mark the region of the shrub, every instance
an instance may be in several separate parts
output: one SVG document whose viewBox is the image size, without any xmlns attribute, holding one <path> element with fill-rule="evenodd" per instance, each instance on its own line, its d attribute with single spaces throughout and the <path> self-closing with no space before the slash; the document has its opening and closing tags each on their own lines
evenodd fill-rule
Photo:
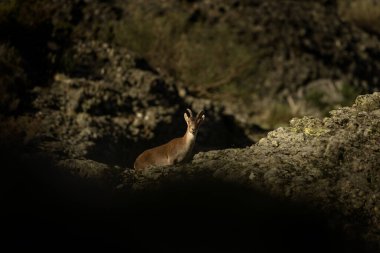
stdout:
<svg viewBox="0 0 380 253">
<path fill-rule="evenodd" d="M 339 0 L 338 5 L 340 16 L 344 19 L 355 24 L 360 27 L 370 32 L 380 34 L 380 0 Z"/>
<path fill-rule="evenodd" d="M 21 101 L 22 94 L 25 92 L 26 78 L 24 71 L 22 67 L 22 61 L 18 53 L 14 48 L 4 44 L 0 44 L 0 111 L 3 113 L 8 113 L 15 112 L 23 101 Z"/>
</svg>

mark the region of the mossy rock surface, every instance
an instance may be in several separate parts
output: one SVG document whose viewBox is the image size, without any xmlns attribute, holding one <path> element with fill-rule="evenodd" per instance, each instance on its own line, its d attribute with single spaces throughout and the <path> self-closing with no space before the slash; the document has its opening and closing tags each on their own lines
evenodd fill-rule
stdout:
<svg viewBox="0 0 380 253">
<path fill-rule="evenodd" d="M 261 191 L 289 200 L 305 202 L 329 214 L 337 212 L 342 215 L 341 220 L 349 229 L 348 233 L 353 233 L 378 246 L 380 226 L 380 214 L 379 210 L 380 200 L 380 150 L 379 146 L 380 134 L 380 93 L 374 93 L 369 95 L 359 96 L 352 107 L 345 107 L 332 111 L 330 117 L 319 119 L 305 117 L 301 119 L 293 119 L 288 127 L 279 128 L 269 133 L 267 137 L 262 139 L 256 144 L 248 148 L 240 149 L 229 149 L 198 153 L 191 164 L 153 169 L 139 173 L 133 187 L 137 189 L 159 188 L 166 184 L 178 181 L 186 182 L 200 178 L 207 177 L 248 186 Z"/>
</svg>

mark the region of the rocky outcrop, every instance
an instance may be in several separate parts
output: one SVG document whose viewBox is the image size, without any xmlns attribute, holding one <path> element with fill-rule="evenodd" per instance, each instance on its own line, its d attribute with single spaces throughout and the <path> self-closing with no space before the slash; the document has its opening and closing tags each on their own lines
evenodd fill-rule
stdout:
<svg viewBox="0 0 380 253">
<path fill-rule="evenodd" d="M 0 10 L 3 17 L 0 21 L 0 26 L 9 36 L 0 36 L 1 43 L 15 49 L 23 63 L 13 60 L 15 73 L 19 72 L 18 84 L 12 86 L 11 92 L 18 86 L 23 89 L 22 99 L 28 108 L 30 99 L 28 91 L 35 86 L 50 86 L 55 73 L 64 73 L 70 77 L 82 77 L 93 80 L 124 80 L 123 71 L 114 67 L 128 68 L 137 64 L 138 68 L 155 72 L 155 68 L 159 68 L 161 73 L 168 73 L 183 82 L 193 96 L 203 96 L 218 102 L 226 108 L 225 113 L 235 118 L 243 129 L 257 123 L 264 128 L 272 128 L 296 115 L 307 115 L 322 116 L 336 106 L 349 105 L 358 94 L 376 91 L 380 82 L 377 77 L 380 67 L 378 59 L 379 42 L 377 37 L 342 19 L 337 2 L 346 1 L 300 1 L 283 3 L 278 1 L 184 1 L 178 2 L 173 0 L 148 5 L 143 1 L 115 1 L 111 2 L 70 0 L 63 4 L 46 1 L 35 5 L 25 2 L 5 3 Z M 11 96 L 7 106 L 15 107 L 20 98 Z M 375 14 L 356 9 L 364 17 Z M 128 57 L 131 51 L 137 53 L 139 57 Z M 6 60 L 6 53 L 0 52 Z M 107 54 L 113 54 L 112 61 Z"/>
<path fill-rule="evenodd" d="M 323 119 L 308 117 L 292 120 L 289 126 L 277 129 L 269 133 L 267 137 L 260 140 L 257 144 L 245 149 L 231 149 L 211 151 L 197 154 L 191 164 L 179 166 L 159 168 L 149 170 L 135 176 L 134 189 L 144 189 L 159 188 L 166 184 L 176 182 L 187 182 L 201 178 L 211 178 L 248 186 L 252 188 L 287 200 L 306 203 L 330 215 L 331 219 L 341 222 L 346 232 L 373 244 L 378 248 L 380 225 L 380 150 L 379 146 L 380 136 L 380 92 L 369 95 L 359 96 L 352 107 L 344 107 L 330 112 L 330 116 Z"/>
<path fill-rule="evenodd" d="M 26 89 L 26 76 L 24 71 L 22 67 L 22 60 L 17 51 L 12 47 L 8 45 L 0 43 L 0 106 L 0 110 L 3 114 L 8 115 L 12 113 L 16 113 L 21 110 L 25 108 L 25 102 L 22 98 L 25 97 Z"/>
<path fill-rule="evenodd" d="M 303 252 L 313 246 L 314 253 L 325 250 L 348 252 L 378 252 L 379 233 L 380 179 L 379 175 L 380 155 L 379 143 L 380 139 L 380 92 L 369 95 L 359 96 L 352 107 L 344 107 L 330 112 L 330 116 L 323 119 L 307 117 L 292 120 L 289 126 L 274 130 L 256 144 L 246 148 L 217 150 L 197 153 L 191 163 L 153 169 L 140 173 L 104 162 L 95 161 L 85 157 L 69 158 L 64 153 L 45 162 L 43 157 L 7 155 L 12 166 L 10 171 L 17 183 L 12 186 L 14 190 L 25 184 L 28 186 L 22 196 L 32 190 L 34 199 L 45 202 L 43 194 L 47 194 L 47 201 L 52 201 L 62 189 L 71 193 L 59 201 L 63 211 L 77 194 L 85 206 L 90 198 L 101 198 L 107 207 L 115 207 L 106 218 L 103 213 L 91 219 L 98 221 L 103 216 L 107 225 L 110 217 L 119 217 L 113 222 L 124 222 L 122 232 L 125 233 L 125 227 L 131 227 L 135 230 L 127 238 L 140 247 L 140 241 L 134 237 L 136 233 L 155 242 L 154 247 L 167 248 L 196 244 L 200 249 L 204 243 L 203 238 L 212 238 L 217 241 L 224 237 L 223 243 L 205 243 L 212 248 L 237 248 L 252 249 L 251 241 L 255 241 L 255 249 L 291 249 L 295 252 Z M 117 201 L 98 189 L 88 188 L 87 183 L 110 186 L 119 197 Z M 66 182 L 54 169 L 73 175 Z M 57 135 L 40 142 L 53 145 L 52 139 L 65 135 Z M 342 231 L 343 236 L 331 237 L 331 230 Z M 365 242 L 351 249 L 350 241 Z M 83 222 L 83 215 L 73 221 L 69 216 L 68 222 Z M 44 191 L 48 185 L 55 191 L 48 194 Z M 168 235 L 173 239 L 173 243 L 166 244 Z M 55 129 L 64 129 L 64 125 L 53 125 Z M 94 211 L 87 208 L 83 212 L 87 215 Z M 79 211 L 73 206 L 73 213 Z M 36 179 L 39 187 L 35 189 Z M 322 220 L 318 213 L 324 214 Z M 295 207 L 291 207 L 290 203 L 295 203 Z M 199 241 L 193 241 L 194 235 Z"/>
<path fill-rule="evenodd" d="M 377 74 L 380 69 L 380 63 L 376 57 L 379 53 L 379 42 L 377 37 L 362 30 L 349 22 L 344 22 L 339 13 L 338 1 L 222 1 L 170 1 L 149 5 L 142 1 L 122 3 L 117 6 L 126 14 L 113 27 L 118 33 L 113 38 L 118 42 L 141 54 L 152 64 L 184 81 L 192 92 L 222 102 L 231 115 L 236 115 L 240 123 L 259 124 L 265 128 L 275 127 L 280 122 L 285 123 L 295 115 L 306 115 L 323 116 L 337 106 L 350 105 L 358 94 L 369 93 L 378 90 L 379 81 Z M 359 10 L 365 18 L 367 14 L 369 19 L 376 18 L 376 14 L 371 15 L 363 9 Z M 135 36 L 139 40 L 131 42 L 126 38 Z M 158 31 L 155 26 L 163 28 Z"/>
<path fill-rule="evenodd" d="M 0 37 L 0 157 L 5 173 L 2 185 L 7 192 L 20 192 L 8 203 L 16 210 L 33 210 L 33 201 L 59 204 L 60 210 L 89 184 L 105 185 L 124 198 L 133 195 L 137 203 L 127 208 L 139 210 L 139 193 L 150 192 L 154 196 L 146 214 L 136 221 L 127 220 L 125 228 L 135 224 L 141 233 L 147 233 L 144 225 L 155 228 L 149 239 L 161 234 L 157 221 L 164 227 L 168 224 L 161 216 L 155 221 L 149 209 L 160 201 L 154 194 L 164 188 L 174 198 L 167 202 L 183 204 L 186 219 L 202 225 L 212 219 L 210 235 L 218 229 L 218 224 L 231 210 L 230 204 L 243 199 L 250 204 L 239 225 L 251 228 L 259 223 L 247 223 L 252 216 L 262 218 L 272 205 L 259 211 L 251 201 L 251 192 L 259 193 L 282 203 L 302 203 L 325 214 L 332 226 L 344 231 L 346 237 L 359 238 L 376 249 L 380 249 L 379 141 L 380 95 L 376 93 L 358 97 L 354 105 L 333 110 L 325 119 L 310 117 L 293 119 L 287 127 L 278 128 L 253 145 L 259 135 L 267 134 L 254 124 L 272 127 L 293 115 L 322 115 L 333 107 L 346 104 L 360 91 L 373 92 L 379 87 L 379 42 L 377 37 L 341 20 L 334 0 L 308 1 L 165 1 L 149 4 L 144 1 L 93 1 L 71 0 L 64 3 L 39 1 L 10 1 L 0 4 L 0 27 L 5 32 Z M 156 169 L 138 173 L 130 169 L 136 156 L 145 149 L 165 142 L 184 133 L 183 111 L 188 107 L 195 111 L 206 110 L 206 121 L 200 130 L 192 163 Z M 195 181 L 204 183 L 190 203 L 180 194 L 182 185 L 193 194 L 196 189 Z M 194 202 L 209 207 L 207 216 L 195 215 L 189 205 Z M 267 233 L 270 243 L 276 226 L 269 226 L 273 217 L 271 212 L 260 228 L 269 228 Z M 86 204 L 87 198 L 98 198 L 91 187 L 80 199 Z M 293 234 L 279 241 L 283 243 L 298 241 L 303 236 Z M 219 190 L 220 203 L 213 208 L 210 196 Z M 229 241 L 228 236 L 220 232 L 214 237 L 215 241 Z M 227 228 L 235 233 L 240 227 L 227 221 Z M 227 189 L 210 188 L 210 180 L 213 186 L 220 183 L 228 185 Z M 250 243 L 251 233 L 237 233 Z M 63 191 L 70 191 L 69 196 L 54 200 Z M 239 237 L 229 245 L 233 248 L 242 243 Z M 275 237 L 280 240 L 286 230 L 286 226 Z M 169 220 L 173 212 L 160 211 Z M 211 236 L 203 231 L 197 231 L 207 239 Z M 236 218 L 243 213 L 240 209 L 233 213 Z M 260 229 L 253 233 L 259 239 Z M 161 236 L 155 242 L 167 240 Z M 348 252 L 356 251 L 346 246 Z"/>
<path fill-rule="evenodd" d="M 73 47 L 71 60 L 73 69 L 64 74 L 55 75 L 53 84 L 46 88 L 36 87 L 33 91 L 34 96 L 33 105 L 40 123 L 40 127 L 34 141 L 40 151 L 46 152 L 56 156 L 58 160 L 67 159 L 91 159 L 98 162 L 108 163 L 125 167 L 131 167 L 136 156 L 145 149 L 166 142 L 172 138 L 178 137 L 184 134 L 186 127 L 183 118 L 184 111 L 188 107 L 196 111 L 204 110 L 207 112 L 205 126 L 199 134 L 199 141 L 198 150 L 206 150 L 236 146 L 243 147 L 252 143 L 243 130 L 234 124 L 234 118 L 224 114 L 224 108 L 210 100 L 191 97 L 183 92 L 179 92 L 176 83 L 171 79 L 164 77 L 124 49 L 116 49 L 107 44 L 93 41 L 88 43 L 80 43 Z"/>
</svg>

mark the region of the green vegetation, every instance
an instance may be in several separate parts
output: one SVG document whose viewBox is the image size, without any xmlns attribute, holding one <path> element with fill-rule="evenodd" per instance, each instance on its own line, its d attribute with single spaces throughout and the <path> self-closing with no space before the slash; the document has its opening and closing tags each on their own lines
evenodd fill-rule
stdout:
<svg viewBox="0 0 380 253">
<path fill-rule="evenodd" d="M 10 16 L 14 11 L 16 8 L 16 0 L 5 0 L 0 2 L 0 25 L 8 21 L 8 20 Z"/>
<path fill-rule="evenodd" d="M 118 22 L 114 23 L 115 35 L 115 40 L 117 44 L 125 46 L 135 52 L 146 57 L 153 66 L 162 68 L 170 73 L 168 74 L 187 82 L 187 84 L 194 87 L 199 86 L 206 90 L 214 88 L 223 89 L 234 89 L 239 92 L 240 88 L 231 87 L 233 86 L 243 86 L 241 81 L 246 79 L 247 75 L 251 75 L 257 69 L 257 55 L 251 46 L 238 41 L 236 35 L 232 29 L 225 24 L 219 23 L 212 26 L 202 23 L 192 23 L 188 21 L 189 17 L 187 12 L 168 12 L 163 15 L 157 15 L 156 11 L 150 11 L 143 8 L 129 13 L 127 17 Z M 246 89 L 240 89 L 245 93 Z"/>
<path fill-rule="evenodd" d="M 341 16 L 348 21 L 352 22 L 362 28 L 368 31 L 375 33 L 380 34 L 380 2 L 376 0 L 338 0 L 338 4 L 339 10 Z"/>
<path fill-rule="evenodd" d="M 360 94 L 361 94 L 366 91 L 361 90 L 358 88 L 353 86 L 346 83 L 344 83 L 341 88 L 340 91 L 343 99 L 342 100 L 340 104 L 342 105 L 340 106 L 351 106 L 355 100 L 359 93 Z"/>
<path fill-rule="evenodd" d="M 81 63 L 98 64 L 89 55 L 88 60 L 82 53 L 78 59 L 73 58 L 76 45 L 85 42 L 107 43 L 112 48 L 123 48 L 142 57 L 154 68 L 160 69 L 160 74 L 167 74 L 180 81 L 190 90 L 190 94 L 224 102 L 236 101 L 246 108 L 254 108 L 249 114 L 261 114 L 259 123 L 271 127 L 287 123 L 293 117 L 303 115 L 325 115 L 337 106 L 350 104 L 359 91 L 347 84 L 332 93 L 319 87 L 301 94 L 304 88 L 312 82 L 321 78 L 330 79 L 344 79 L 338 65 L 341 61 L 354 62 L 351 51 L 345 55 L 350 50 L 331 50 L 332 55 L 322 45 L 323 38 L 336 38 L 336 43 L 342 46 L 352 44 L 347 42 L 352 39 L 336 33 L 341 24 L 340 20 L 334 23 L 336 15 L 332 15 L 317 3 L 287 1 L 283 4 L 277 4 L 276 0 L 265 4 L 252 4 L 244 1 L 236 5 L 225 1 L 201 1 L 194 3 L 190 1 L 73 1 L 61 2 L 45 0 L 2 0 L 0 4 L 0 26 L 13 37 L 8 39 L 6 34 L 0 43 L 13 46 L 27 65 L 25 69 L 27 80 L 35 85 L 46 84 L 55 71 L 71 73 L 80 71 Z M 369 0 L 338 0 L 338 7 L 342 16 L 368 30 L 375 31 L 379 28 L 380 6 Z M 330 66 L 317 64 L 326 56 L 335 59 Z M 32 39 L 26 43 L 14 40 L 22 40 L 26 37 Z M 291 17 L 286 16 L 283 10 L 295 14 Z M 363 71 L 360 76 L 372 76 Z M 99 56 L 93 58 L 103 63 Z M 289 102 L 288 94 L 294 95 Z M 309 7 L 316 10 L 309 13 Z M 262 102 L 268 98 L 269 102 Z"/>
<path fill-rule="evenodd" d="M 192 21 L 192 12 L 177 5 L 175 13 L 154 3 L 140 5 L 135 4 L 131 7 L 125 9 L 129 10 L 120 21 L 112 22 L 114 34 L 113 42 L 120 46 L 126 47 L 146 59 L 153 66 L 183 82 L 188 87 L 199 95 L 222 100 L 236 100 L 243 101 L 247 107 L 252 107 L 252 96 L 260 97 L 258 88 L 260 83 L 266 76 L 271 66 L 267 58 L 267 48 L 261 48 L 248 40 L 242 40 L 237 31 L 228 22 L 218 22 L 214 23 L 200 19 L 196 21 Z M 277 115 L 285 115 L 282 111 Z"/>
<path fill-rule="evenodd" d="M 0 25 L 14 25 L 18 24 L 27 27 L 35 27 L 45 22 L 50 21 L 53 15 L 62 6 L 57 3 L 48 2 L 45 0 L 30 0 L 26 1 L 20 0 L 2 0 L 0 3 Z"/>
<path fill-rule="evenodd" d="M 333 86 L 329 89 L 325 90 L 321 89 L 315 89 L 306 94 L 305 99 L 308 107 L 313 107 L 319 111 L 322 116 L 327 116 L 329 111 L 337 108 L 343 106 L 348 106 L 352 104 L 357 96 L 361 91 L 357 88 L 353 86 L 346 83 L 340 83 L 339 85 Z"/>
<path fill-rule="evenodd" d="M 268 129 L 274 129 L 281 126 L 286 126 L 290 120 L 294 117 L 300 116 L 300 115 L 292 113 L 292 111 L 288 104 L 284 103 L 274 102 L 269 105 L 269 107 L 264 109 L 267 110 L 267 114 L 268 114 L 263 120 L 264 124 L 263 126 Z"/>
<path fill-rule="evenodd" d="M 0 111 L 4 113 L 12 112 L 19 108 L 21 101 L 20 95 L 25 92 L 26 78 L 24 71 L 22 67 L 22 60 L 17 52 L 14 48 L 4 44 L 0 44 Z"/>
</svg>

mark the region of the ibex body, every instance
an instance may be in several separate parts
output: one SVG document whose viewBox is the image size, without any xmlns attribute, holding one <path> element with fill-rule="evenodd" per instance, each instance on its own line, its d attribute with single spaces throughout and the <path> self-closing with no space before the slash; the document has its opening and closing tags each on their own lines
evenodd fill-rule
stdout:
<svg viewBox="0 0 380 253">
<path fill-rule="evenodd" d="M 203 121 L 205 117 L 203 110 L 194 117 L 190 109 L 187 110 L 189 114 L 188 116 L 185 111 L 184 116 L 187 126 L 187 130 L 183 137 L 173 139 L 167 143 L 162 145 L 145 151 L 138 156 L 134 164 L 134 168 L 137 170 L 141 170 L 153 167 L 171 165 L 183 162 L 188 160 L 191 156 L 192 150 L 195 143 L 196 138 L 199 127 Z"/>
</svg>

